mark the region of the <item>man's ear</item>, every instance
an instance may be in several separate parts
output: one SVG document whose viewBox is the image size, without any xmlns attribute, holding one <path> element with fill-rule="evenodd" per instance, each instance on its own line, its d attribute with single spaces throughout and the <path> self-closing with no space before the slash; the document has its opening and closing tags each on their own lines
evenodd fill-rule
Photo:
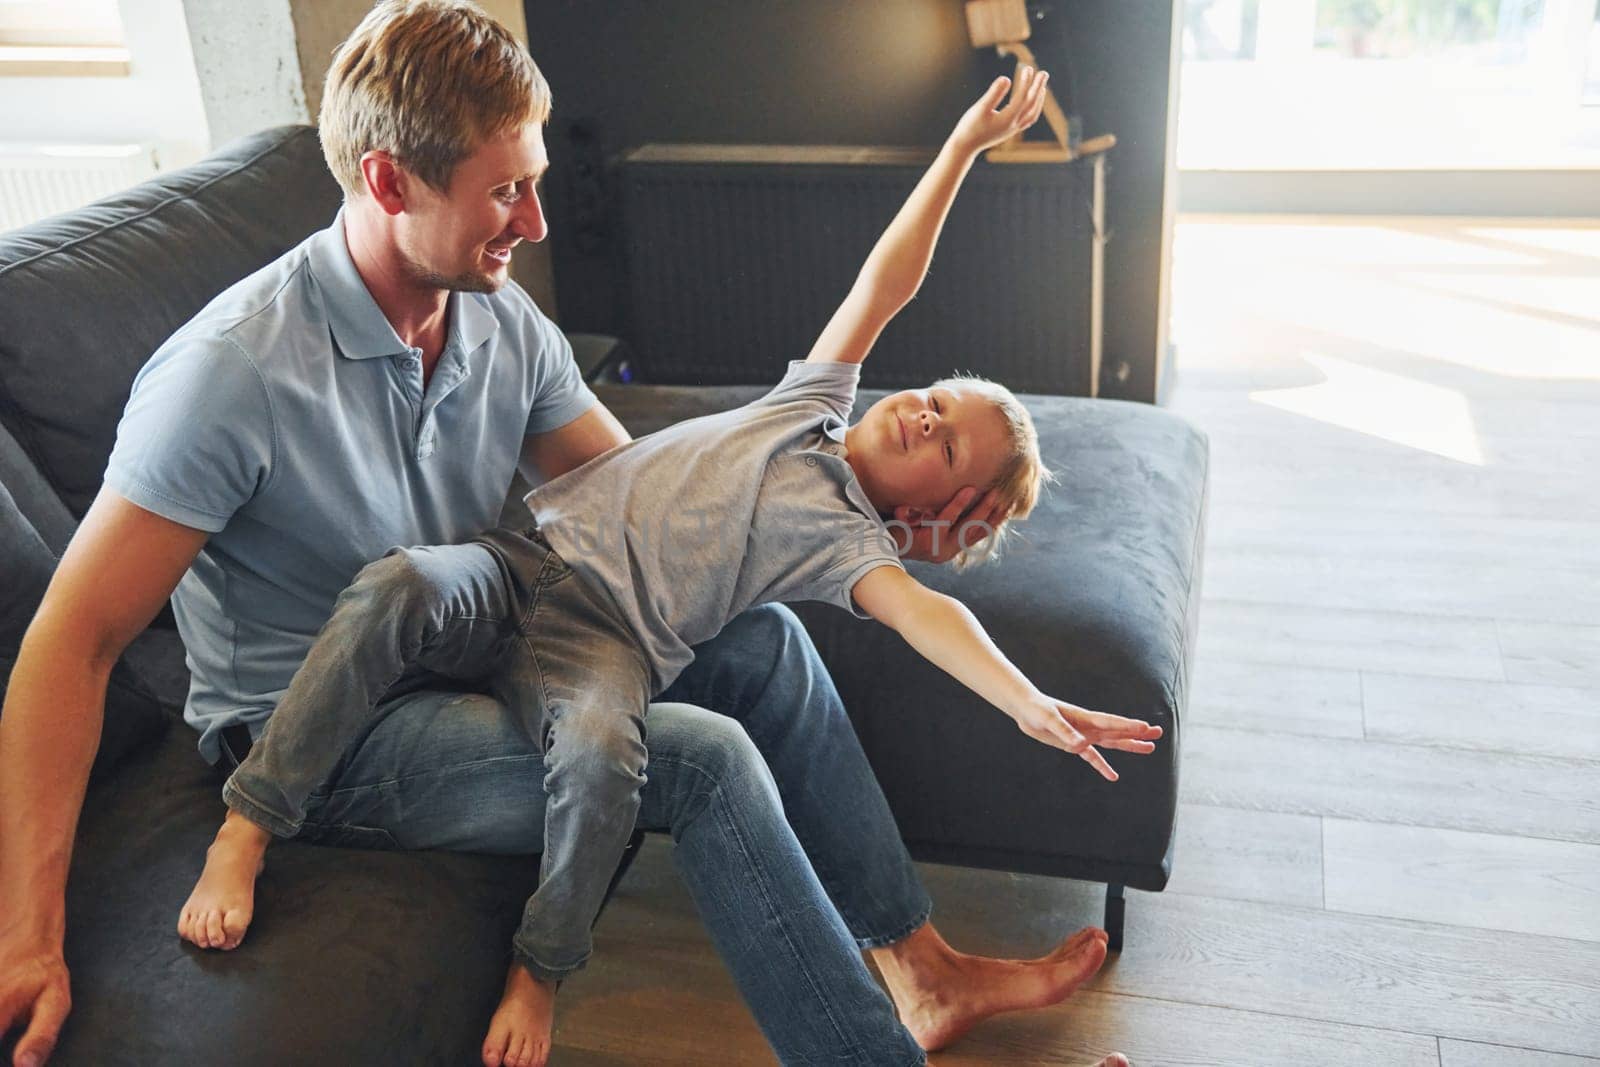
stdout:
<svg viewBox="0 0 1600 1067">
<path fill-rule="evenodd" d="M 386 151 L 368 151 L 361 156 L 360 164 L 368 195 L 389 215 L 398 215 L 405 209 L 407 186 L 411 179 Z"/>
<path fill-rule="evenodd" d="M 911 526 L 915 526 L 937 517 L 937 512 L 931 509 L 904 505 L 899 505 L 894 510 L 894 518 L 898 521 Z"/>
</svg>

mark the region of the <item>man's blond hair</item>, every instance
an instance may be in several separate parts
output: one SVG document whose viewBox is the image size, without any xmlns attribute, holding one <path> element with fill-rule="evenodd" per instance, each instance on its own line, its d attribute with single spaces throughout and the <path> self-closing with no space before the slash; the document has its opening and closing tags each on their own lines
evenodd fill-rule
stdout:
<svg viewBox="0 0 1600 1067">
<path fill-rule="evenodd" d="M 388 151 L 401 166 L 439 192 L 447 191 L 455 166 L 487 140 L 507 130 L 549 119 L 551 91 L 525 47 L 505 28 L 468 0 L 386 0 L 376 5 L 334 53 L 319 114 L 320 135 L 327 163 L 348 197 L 364 195 L 365 186 L 359 163 L 364 152 Z"/>
<path fill-rule="evenodd" d="M 952 561 L 958 570 L 998 557 L 1001 549 L 1015 535 L 1010 523 L 1025 519 L 1036 506 L 1047 486 L 1057 479 L 1043 464 L 1035 423 L 1021 401 L 1004 385 L 973 375 L 962 374 L 935 382 L 933 386 L 976 396 L 992 405 L 1002 417 L 1006 429 L 1008 450 L 998 476 L 990 486 L 980 487 L 980 496 L 991 489 L 996 490 L 1004 517 L 994 528 L 990 536 L 962 550 Z M 970 538 L 963 538 L 960 544 L 966 544 Z M 959 536 L 959 521 L 954 532 Z"/>
</svg>

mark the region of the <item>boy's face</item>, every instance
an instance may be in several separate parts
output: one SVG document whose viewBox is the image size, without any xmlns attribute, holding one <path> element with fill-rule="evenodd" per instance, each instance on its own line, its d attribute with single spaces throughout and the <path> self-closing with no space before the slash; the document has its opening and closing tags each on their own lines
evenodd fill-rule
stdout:
<svg viewBox="0 0 1600 1067">
<path fill-rule="evenodd" d="M 959 387 L 938 387 L 897 392 L 877 401 L 846 434 L 848 460 L 872 503 L 883 513 L 908 522 L 932 518 L 964 487 L 973 486 L 982 491 L 998 478 L 1010 445 L 1004 416 L 989 400 Z"/>
</svg>

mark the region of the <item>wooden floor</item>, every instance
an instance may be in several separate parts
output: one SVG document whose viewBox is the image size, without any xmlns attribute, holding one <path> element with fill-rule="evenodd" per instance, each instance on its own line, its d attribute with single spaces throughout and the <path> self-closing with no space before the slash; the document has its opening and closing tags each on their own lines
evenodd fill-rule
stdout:
<svg viewBox="0 0 1600 1067">
<path fill-rule="evenodd" d="M 1194 696 L 1183 730 L 1182 788 L 1174 878 L 1165 894 L 1129 893 L 1127 946 L 1082 994 L 1051 1011 L 990 1021 L 934 1064 L 1079 1064 L 1117 1048 L 1140 1064 L 1535 1066 L 1600 1064 L 1600 226 L 1436 220 L 1189 220 L 1179 225 L 1174 288 L 1179 374 L 1169 405 L 1210 433 L 1213 483 Z M 774 1062 L 678 886 L 667 843 L 652 839 L 600 926 L 596 961 L 562 992 L 557 1064 L 706 1064 Z M 952 868 L 924 867 L 945 936 L 969 950 L 1031 956 L 1101 913 L 1097 886 Z"/>
</svg>

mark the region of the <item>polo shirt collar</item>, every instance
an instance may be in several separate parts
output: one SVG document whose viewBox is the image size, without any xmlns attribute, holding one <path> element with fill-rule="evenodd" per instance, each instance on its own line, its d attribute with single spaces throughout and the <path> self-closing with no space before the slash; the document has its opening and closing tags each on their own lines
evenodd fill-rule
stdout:
<svg viewBox="0 0 1600 1067">
<path fill-rule="evenodd" d="M 344 211 L 342 207 L 331 226 L 312 237 L 308 258 L 311 271 L 324 299 L 324 308 L 340 353 L 349 358 L 361 359 L 402 354 L 409 350 L 375 301 L 350 257 L 344 230 Z M 449 343 L 464 355 L 472 353 L 498 330 L 498 321 L 482 295 L 452 291 L 448 299 Z"/>
<path fill-rule="evenodd" d="M 458 345 L 458 350 L 464 355 L 472 353 L 492 337 L 498 331 L 499 321 L 488 304 L 492 298 L 489 294 L 457 292 L 451 292 L 449 320 L 452 338 Z"/>
</svg>

